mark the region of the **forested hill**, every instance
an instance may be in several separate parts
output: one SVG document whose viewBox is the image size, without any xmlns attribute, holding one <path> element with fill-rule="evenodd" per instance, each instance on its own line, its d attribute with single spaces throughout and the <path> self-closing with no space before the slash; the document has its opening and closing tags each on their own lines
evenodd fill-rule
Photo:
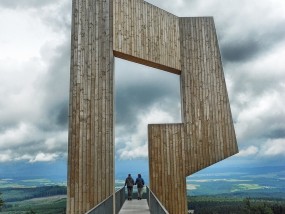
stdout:
<svg viewBox="0 0 285 214">
<path fill-rule="evenodd" d="M 41 186 L 43 187 L 38 187 L 30 188 L 32 187 L 26 188 L 15 188 L 17 187 L 10 188 L 6 188 L 0 189 L 0 192 L 2 192 L 2 197 L 6 204 L 8 202 L 13 202 L 26 200 L 36 198 L 48 197 L 58 195 L 66 195 L 67 191 L 67 190 L 66 186 Z"/>
<path fill-rule="evenodd" d="M 263 195 L 263 197 L 245 197 L 241 195 L 238 197 L 234 195 L 229 194 L 227 195 L 205 196 L 196 196 L 188 197 L 188 210 L 194 210 L 194 213 L 207 214 L 223 214 L 227 213 L 238 214 L 250 214 L 248 213 L 257 214 L 285 214 L 285 199 L 281 198 L 277 198 L 272 195 L 272 197 Z"/>
</svg>

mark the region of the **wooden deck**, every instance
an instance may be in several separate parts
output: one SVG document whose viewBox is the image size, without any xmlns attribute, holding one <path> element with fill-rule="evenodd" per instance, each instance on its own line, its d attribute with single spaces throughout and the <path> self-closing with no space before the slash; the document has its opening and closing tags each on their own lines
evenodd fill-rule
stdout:
<svg viewBox="0 0 285 214">
<path fill-rule="evenodd" d="M 120 214 L 128 214 L 132 213 L 141 214 L 150 214 L 150 212 L 148 204 L 146 199 L 139 200 L 135 199 L 134 199 L 130 201 L 126 200 L 122 208 L 119 213 Z"/>
</svg>

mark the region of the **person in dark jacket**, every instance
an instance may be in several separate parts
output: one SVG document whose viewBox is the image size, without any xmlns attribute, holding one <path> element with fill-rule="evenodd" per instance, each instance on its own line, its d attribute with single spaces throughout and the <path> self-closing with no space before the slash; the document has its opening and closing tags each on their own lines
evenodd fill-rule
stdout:
<svg viewBox="0 0 285 214">
<path fill-rule="evenodd" d="M 144 185 L 144 180 L 141 176 L 141 174 L 138 174 L 138 177 L 136 179 L 135 185 L 137 185 L 138 193 L 138 200 L 141 200 L 142 198 L 142 192 Z"/>
<path fill-rule="evenodd" d="M 132 177 L 131 178 L 131 174 L 128 174 L 128 176 L 125 181 L 125 186 L 127 186 L 128 194 L 128 200 L 132 200 L 133 189 L 134 181 Z"/>
</svg>

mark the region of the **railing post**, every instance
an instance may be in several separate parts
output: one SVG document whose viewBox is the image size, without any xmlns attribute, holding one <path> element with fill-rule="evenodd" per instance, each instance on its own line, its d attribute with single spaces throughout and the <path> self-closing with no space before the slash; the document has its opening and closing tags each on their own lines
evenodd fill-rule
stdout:
<svg viewBox="0 0 285 214">
<path fill-rule="evenodd" d="M 115 197 L 115 214 L 118 214 L 123 205 L 125 201 L 125 187 L 122 187 L 121 189 L 116 192 Z"/>
<path fill-rule="evenodd" d="M 149 188 L 150 187 L 146 186 L 146 191 L 147 199 L 146 197 L 148 205 L 150 206 L 149 203 L 150 205 L 150 200 L 149 202 L 150 194 L 149 196 L 150 192 Z"/>
</svg>

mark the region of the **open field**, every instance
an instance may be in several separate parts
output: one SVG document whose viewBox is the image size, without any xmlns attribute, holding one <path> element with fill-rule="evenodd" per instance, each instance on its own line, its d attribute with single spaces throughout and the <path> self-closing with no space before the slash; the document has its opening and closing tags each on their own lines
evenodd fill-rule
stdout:
<svg viewBox="0 0 285 214">
<path fill-rule="evenodd" d="M 242 214 L 247 209 L 249 203 L 252 209 L 269 209 L 275 214 L 280 213 L 285 214 L 284 206 L 285 202 L 285 172 L 282 167 L 272 167 L 266 168 L 243 169 L 239 169 L 235 171 L 225 170 L 211 172 L 206 170 L 195 174 L 187 178 L 187 190 L 189 209 L 194 209 L 195 213 L 220 213 L 224 214 L 226 209 L 230 213 Z M 38 177 L 31 177 L 17 178 L 8 176 L 0 178 L 0 187 L 1 197 L 5 202 L 5 206 L 0 213 L 19 214 L 35 213 L 40 214 L 58 214 L 65 213 L 66 203 L 66 179 Z M 126 173 L 116 174 L 116 180 L 115 184 L 117 189 L 121 188 L 124 184 Z M 145 180 L 148 186 L 148 178 L 145 171 Z M 210 210 L 214 211 L 216 212 L 208 212 Z"/>
<path fill-rule="evenodd" d="M 24 214 L 34 212 L 34 213 L 43 214 L 65 214 L 66 202 L 66 196 L 62 196 L 58 195 L 60 196 L 55 196 L 39 198 L 34 198 L 29 200 L 25 200 L 16 202 L 10 202 L 6 203 L 6 207 L 3 209 L 1 213 L 6 214 Z"/>
<path fill-rule="evenodd" d="M 188 197 L 188 209 L 195 211 L 195 214 L 223 214 L 227 213 L 236 214 L 260 213 L 260 214 L 264 213 L 269 214 L 285 214 L 285 199 L 276 198 L 272 195 L 265 198 L 252 198 L 243 196 L 237 197 L 235 195 L 227 194 L 228 195 L 204 196 L 198 196 Z"/>
</svg>

